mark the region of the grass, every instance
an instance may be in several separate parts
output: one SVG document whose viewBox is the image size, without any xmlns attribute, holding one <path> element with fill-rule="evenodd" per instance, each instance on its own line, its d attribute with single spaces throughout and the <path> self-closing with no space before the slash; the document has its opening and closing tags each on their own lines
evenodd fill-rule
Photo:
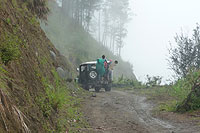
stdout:
<svg viewBox="0 0 200 133">
<path fill-rule="evenodd" d="M 147 88 L 147 86 L 141 82 L 138 81 L 133 79 L 125 78 L 124 77 L 123 75 L 117 79 L 115 78 L 113 82 L 113 86 L 119 88 L 126 90 L 139 89 Z"/>
<path fill-rule="evenodd" d="M 177 111 L 179 106 L 181 106 L 183 102 L 188 96 L 188 95 L 191 91 L 192 86 L 194 85 L 194 81 L 197 81 L 200 73 L 194 73 L 189 75 L 185 78 L 179 79 L 175 84 L 170 86 L 168 85 L 163 86 L 159 85 L 149 86 L 140 82 L 121 77 L 114 81 L 114 86 L 123 90 L 132 90 L 137 93 L 143 95 L 144 95 L 149 99 L 147 100 L 152 100 L 160 106 L 156 109 L 158 110 L 165 111 Z M 200 108 L 200 98 L 198 98 L 193 95 L 192 96 L 192 101 L 189 103 L 192 109 L 196 109 Z"/>
<path fill-rule="evenodd" d="M 3 67 L 3 66 L 0 65 L 0 72 L 1 74 L 5 74 L 8 73 Z"/>
<path fill-rule="evenodd" d="M 191 88 L 193 84 L 188 77 L 187 78 L 178 80 L 173 86 L 163 86 L 145 89 L 138 90 L 137 92 L 142 95 L 144 95 L 149 99 L 147 100 L 151 100 L 158 104 L 158 107 L 155 109 L 158 110 L 163 111 L 174 112 L 178 111 L 179 106 L 182 106 L 189 93 L 191 92 Z M 193 99 L 187 104 L 192 107 L 191 108 L 190 110 L 186 110 L 189 111 L 195 110 L 200 108 L 200 98 L 195 96 L 196 95 L 192 95 L 191 99 Z"/>
<path fill-rule="evenodd" d="M 158 105 L 155 109 L 155 110 L 160 111 L 167 111 L 171 112 L 172 110 L 172 112 L 176 110 L 177 105 L 179 102 L 178 98 L 173 95 L 170 95 L 173 93 L 173 89 L 172 86 L 168 86 L 164 85 L 166 86 L 158 86 L 150 88 L 142 89 L 133 89 L 133 92 L 139 95 L 143 95 L 143 96 L 147 97 L 147 100 L 154 101 L 152 102 Z"/>
<path fill-rule="evenodd" d="M 7 78 L 5 74 L 9 73 L 4 69 L 2 64 L 0 62 L 0 88 L 2 89 L 8 94 L 6 89 L 5 91 L 6 86 L 5 82 L 1 81 Z"/>
<path fill-rule="evenodd" d="M 199 95 L 200 93 L 199 89 L 199 85 L 198 85 L 200 81 L 199 76 L 200 78 L 200 70 L 196 71 L 194 71 L 190 73 L 184 78 L 177 80 L 175 84 L 171 86 L 162 86 L 154 88 L 149 88 L 145 90 L 141 90 L 141 93 L 144 93 L 150 99 L 156 99 L 160 105 L 158 109 L 164 111 L 172 111 L 183 112 L 195 110 L 200 109 L 200 99 Z"/>
<path fill-rule="evenodd" d="M 195 110 L 200 109 L 200 93 L 199 88 L 200 88 L 199 84 L 200 80 L 200 70 L 194 70 L 196 71 L 191 71 L 187 76 L 178 80 L 173 87 L 173 93 L 171 93 L 172 96 L 177 97 L 178 101 L 177 107 L 177 111 L 182 112 L 191 111 Z"/>
<path fill-rule="evenodd" d="M 166 101 L 166 103 L 161 103 L 158 108 L 158 110 L 162 111 L 175 112 L 178 104 L 177 100 L 169 100 L 171 101 Z"/>
<path fill-rule="evenodd" d="M 3 33 L 1 38 L 0 41 L 1 42 L 0 49 L 0 54 L 1 60 L 2 60 L 4 64 L 6 64 L 11 61 L 13 60 L 17 60 L 15 59 L 19 58 L 20 54 L 20 45 L 22 42 L 22 41 L 18 36 L 8 32 L 4 32 L 6 33 Z"/>
<path fill-rule="evenodd" d="M 57 118 L 58 118 L 56 121 L 57 125 L 55 130 L 53 130 L 50 126 L 49 128 L 49 123 L 44 123 L 43 127 L 44 127 L 47 132 L 64 132 L 68 129 L 71 132 L 76 132 L 78 129 L 86 127 L 88 125 L 83 118 L 81 111 L 80 112 L 82 98 L 77 97 L 81 95 L 86 95 L 85 91 L 79 90 L 75 90 L 73 91 L 66 86 L 62 81 L 56 71 L 54 69 L 50 72 L 52 72 L 54 76 L 54 82 L 52 83 L 46 78 L 42 77 L 42 81 L 46 95 L 41 94 L 41 96 L 38 96 L 36 100 L 39 106 L 43 113 L 43 116 L 47 118 L 47 120 L 50 116 L 55 114 L 55 112 L 59 112 Z M 40 74 L 37 74 L 38 77 L 40 77 Z"/>
<path fill-rule="evenodd" d="M 170 95 L 171 95 L 178 98 L 181 102 L 182 101 L 186 98 L 187 98 L 187 97 L 191 90 L 191 85 L 188 84 L 187 79 L 181 79 L 183 80 L 178 80 L 175 85 L 174 84 L 170 93 Z"/>
<path fill-rule="evenodd" d="M 39 60 L 42 66 L 43 64 L 43 66 L 47 65 L 48 61 L 46 57 L 40 57 L 39 55 Z"/>
<path fill-rule="evenodd" d="M 39 24 L 39 23 L 36 17 L 34 16 L 29 19 L 30 24 L 34 26 L 38 26 Z"/>
</svg>

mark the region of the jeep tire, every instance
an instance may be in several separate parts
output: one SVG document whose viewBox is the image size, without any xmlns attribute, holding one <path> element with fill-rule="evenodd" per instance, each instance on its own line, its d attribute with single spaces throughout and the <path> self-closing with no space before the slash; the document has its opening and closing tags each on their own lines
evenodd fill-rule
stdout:
<svg viewBox="0 0 200 133">
<path fill-rule="evenodd" d="M 101 88 L 99 87 L 95 87 L 95 92 L 99 92 Z"/>
<path fill-rule="evenodd" d="M 107 85 L 105 85 L 105 91 L 111 91 L 111 85 L 109 84 Z"/>
<path fill-rule="evenodd" d="M 84 85 L 83 88 L 84 89 L 88 91 L 89 91 L 89 86 L 88 85 Z"/>
</svg>

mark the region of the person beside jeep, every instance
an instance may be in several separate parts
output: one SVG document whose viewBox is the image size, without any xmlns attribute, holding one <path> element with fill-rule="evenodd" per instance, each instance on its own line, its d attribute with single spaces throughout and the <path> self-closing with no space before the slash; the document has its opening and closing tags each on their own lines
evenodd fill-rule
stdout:
<svg viewBox="0 0 200 133">
<path fill-rule="evenodd" d="M 108 66 L 109 66 L 108 69 L 108 78 L 112 83 L 113 77 L 113 72 L 114 68 L 118 63 L 117 59 L 116 61 L 115 59 L 114 63 L 111 59 L 110 62 Z"/>
<path fill-rule="evenodd" d="M 105 59 L 105 55 L 104 58 L 101 58 L 97 59 L 96 67 L 96 71 L 98 75 L 98 80 L 102 80 L 103 77 L 105 73 L 105 69 L 104 65 Z M 103 56 L 102 55 L 102 57 L 103 57 Z"/>
</svg>

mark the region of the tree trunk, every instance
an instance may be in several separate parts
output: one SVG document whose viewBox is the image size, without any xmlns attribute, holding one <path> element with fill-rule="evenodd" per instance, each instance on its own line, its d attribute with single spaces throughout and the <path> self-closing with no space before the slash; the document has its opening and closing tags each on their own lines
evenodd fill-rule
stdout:
<svg viewBox="0 0 200 133">
<path fill-rule="evenodd" d="M 99 29 L 98 32 L 99 30 L 98 35 L 98 39 L 100 44 L 101 42 L 101 11 L 99 9 L 99 20 L 98 18 L 99 22 L 98 20 L 99 28 Z"/>
</svg>

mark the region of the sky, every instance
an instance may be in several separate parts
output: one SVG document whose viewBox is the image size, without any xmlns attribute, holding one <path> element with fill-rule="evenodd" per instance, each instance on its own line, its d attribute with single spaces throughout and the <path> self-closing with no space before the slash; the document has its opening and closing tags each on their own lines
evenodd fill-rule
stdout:
<svg viewBox="0 0 200 133">
<path fill-rule="evenodd" d="M 200 0 L 130 0 L 130 6 L 132 10 L 131 12 L 132 16 L 132 20 L 128 24 L 128 35 L 125 41 L 125 45 L 122 51 L 122 58 L 129 62 L 133 64 L 134 74 L 136 75 L 137 79 L 144 82 L 147 74 L 151 76 L 162 76 L 165 83 L 168 79 L 173 80 L 172 75 L 175 75 L 169 68 L 169 64 L 167 60 L 169 56 L 168 51 L 170 47 L 170 41 L 174 47 L 176 44 L 174 41 L 174 37 L 176 33 L 180 34 L 182 30 L 184 34 L 191 35 L 196 25 L 196 23 L 200 23 Z"/>
</svg>

